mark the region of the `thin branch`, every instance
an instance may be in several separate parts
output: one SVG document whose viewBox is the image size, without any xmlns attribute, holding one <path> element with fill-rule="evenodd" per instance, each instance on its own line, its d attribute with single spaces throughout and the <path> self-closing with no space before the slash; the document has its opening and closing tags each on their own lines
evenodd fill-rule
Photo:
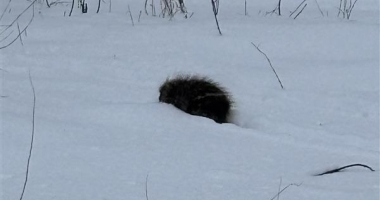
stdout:
<svg viewBox="0 0 380 200">
<path fill-rule="evenodd" d="M 148 15 L 147 6 L 148 0 L 145 0 L 145 4 L 144 7 L 146 15 Z"/>
<path fill-rule="evenodd" d="M 315 1 L 320 12 L 323 17 L 324 17 L 323 11 L 321 9 L 319 4 L 317 0 L 315 0 Z"/>
<path fill-rule="evenodd" d="M 88 9 L 87 2 L 86 4 L 85 0 L 83 0 L 81 4 L 81 7 L 82 13 L 87 13 Z"/>
<path fill-rule="evenodd" d="M 271 11 L 266 12 L 265 16 L 266 15 L 268 15 L 268 14 L 272 15 L 274 12 L 275 14 L 277 10 L 279 12 L 277 13 L 280 17 L 281 15 L 281 0 L 279 0 L 279 1 L 276 7 Z"/>
<path fill-rule="evenodd" d="M 281 16 L 281 0 L 279 0 L 278 5 L 278 15 Z"/>
<path fill-rule="evenodd" d="M 371 171 L 376 171 L 374 170 L 370 167 L 366 165 L 360 164 L 352 164 L 350 165 L 349 165 L 342 167 L 331 170 L 318 174 L 314 175 L 317 176 L 321 176 L 326 174 L 330 174 L 334 173 L 339 172 L 344 169 L 352 167 L 357 166 L 363 167 L 369 169 Z"/>
<path fill-rule="evenodd" d="M 9 0 L 7 5 L 2 13 L 0 17 L 0 22 L 1 20 L 6 12 L 6 11 L 10 5 L 10 4 L 12 0 Z"/>
<path fill-rule="evenodd" d="M 138 16 L 138 21 L 140 24 L 140 20 L 142 12 L 140 9 L 139 18 Z"/>
<path fill-rule="evenodd" d="M 98 5 L 97 12 L 95 13 L 99 13 L 101 0 L 98 1 Z"/>
<path fill-rule="evenodd" d="M 19 34 L 19 38 L 22 45 L 23 47 L 23 43 L 20 29 L 19 24 L 17 21 L 17 26 Z"/>
<path fill-rule="evenodd" d="M 217 27 L 220 35 L 222 35 L 219 25 L 217 17 L 219 6 L 219 0 L 211 0 L 212 8 L 213 6 L 213 11 Z"/>
<path fill-rule="evenodd" d="M 146 200 L 149 200 L 148 191 L 148 182 L 149 174 L 147 174 L 145 184 L 145 192 Z"/>
<path fill-rule="evenodd" d="M 245 0 L 245 16 L 247 16 L 247 1 Z"/>
<path fill-rule="evenodd" d="M 50 4 L 49 4 L 48 0 L 46 0 L 46 5 L 47 3 L 48 8 L 50 8 Z"/>
<path fill-rule="evenodd" d="M 128 12 L 129 12 L 132 23 L 132 26 L 134 26 L 134 22 L 133 17 L 130 10 L 130 6 L 128 4 Z"/>
<path fill-rule="evenodd" d="M 1 46 L 0 49 L 3 49 L 11 45 L 20 37 L 21 37 L 22 32 L 23 33 L 26 33 L 26 31 L 29 26 L 32 22 L 34 18 L 34 3 L 33 5 L 33 9 L 32 16 L 26 27 L 20 32 L 19 33 L 16 38 L 11 41 L 11 42 L 4 46 Z"/>
<path fill-rule="evenodd" d="M 20 200 L 22 200 L 24 195 L 27 184 L 29 173 L 30 164 L 32 153 L 34 141 L 35 127 L 35 116 L 36 98 L 35 89 L 33 83 L 30 70 L 29 71 L 29 79 L 33 94 L 33 102 L 32 119 L 32 133 L 30 145 L 29 153 L 26 170 L 26 174 L 24 183 L 22 191 L 20 198 Z"/>
<path fill-rule="evenodd" d="M 152 16 L 156 16 L 156 12 L 155 7 L 154 0 L 152 0 L 151 6 L 152 8 Z"/>
<path fill-rule="evenodd" d="M 69 16 L 71 16 L 73 9 L 74 5 L 75 1 L 74 3 L 75 0 L 73 0 L 72 3 L 72 5 L 70 11 Z"/>
<path fill-rule="evenodd" d="M 295 19 L 301 14 L 306 7 L 307 6 L 307 2 L 300 11 L 294 18 Z"/>
<path fill-rule="evenodd" d="M 0 42 L 2 42 L 6 40 L 14 31 L 12 30 L 9 34 L 0 40 Z"/>
<path fill-rule="evenodd" d="M 298 184 L 292 183 L 290 184 L 285 187 L 274 196 L 271 200 L 273 200 L 277 197 L 288 188 L 291 186 L 297 186 L 298 187 L 302 185 L 302 183 Z"/>
<path fill-rule="evenodd" d="M 347 19 L 349 19 L 351 15 L 353 9 L 357 1 L 358 0 L 354 0 L 356 1 L 352 4 L 352 7 L 350 4 L 349 12 L 347 14 Z"/>
<path fill-rule="evenodd" d="M 339 17 L 339 16 L 342 11 L 342 0 L 340 0 L 340 4 L 338 9 L 339 11 L 337 17 Z"/>
<path fill-rule="evenodd" d="M 179 4 L 179 7 L 181 11 L 181 13 L 187 14 L 187 10 L 183 0 L 178 0 Z M 178 5 L 177 6 L 178 8 Z"/>
<path fill-rule="evenodd" d="M 279 186 L 278 191 L 277 195 L 278 193 L 277 200 L 281 199 L 280 198 L 280 196 L 282 181 L 282 177 L 280 177 L 280 183 Z"/>
<path fill-rule="evenodd" d="M 307 1 L 305 0 L 301 2 L 293 12 L 290 12 L 292 13 L 288 16 L 291 17 L 303 4 Z"/>
<path fill-rule="evenodd" d="M 12 26 L 13 26 L 13 25 L 17 20 L 18 22 L 18 20 L 29 8 L 33 7 L 33 13 L 34 11 L 34 3 L 38 0 L 33 0 L 35 1 L 31 2 L 31 4 L 20 13 L 11 23 L 10 25 L 9 23 L 9 26 L 3 30 L 0 34 L 0 35 L 2 34 Z"/>
<path fill-rule="evenodd" d="M 256 48 L 259 52 L 265 56 L 269 64 L 275 75 L 276 76 L 279 83 L 282 89 L 284 89 L 284 87 L 281 81 L 274 68 L 272 65 L 271 61 L 270 60 L 266 54 L 262 51 L 261 50 L 259 47 L 252 42 L 251 43 L 255 48 L 256 46 Z"/>
</svg>

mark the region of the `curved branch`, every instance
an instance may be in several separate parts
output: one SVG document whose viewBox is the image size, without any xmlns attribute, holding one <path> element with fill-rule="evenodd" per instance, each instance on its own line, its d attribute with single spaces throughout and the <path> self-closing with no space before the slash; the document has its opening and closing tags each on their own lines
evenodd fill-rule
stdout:
<svg viewBox="0 0 380 200">
<path fill-rule="evenodd" d="M 370 167 L 366 165 L 362 164 L 352 164 L 350 165 L 349 165 L 338 168 L 331 170 L 318 174 L 314 175 L 317 176 L 321 176 L 326 174 L 330 174 L 334 173 L 339 172 L 344 169 L 352 167 L 357 166 L 363 167 L 369 169 L 371 171 L 376 171 L 374 170 Z"/>
<path fill-rule="evenodd" d="M 27 25 L 22 31 L 19 31 L 19 33 L 16 38 L 11 41 L 11 42 L 6 45 L 0 47 L 0 49 L 3 49 L 13 44 L 26 30 L 32 22 L 34 18 L 34 3 L 32 3 L 33 7 L 33 13 L 31 18 Z M 15 21 L 8 27 L 7 28 L 7 29 L 12 26 Z M 0 35 L 4 33 L 4 30 L 1 34 L 0 32 Z M 21 17 L 21 13 L 18 17 L 18 19 L 20 15 Z M 36 1 L 37 0 L 33 1 L 36 2 Z M 25 12 L 24 10 L 23 14 Z M 9 36 L 8 34 L 7 38 Z"/>
</svg>

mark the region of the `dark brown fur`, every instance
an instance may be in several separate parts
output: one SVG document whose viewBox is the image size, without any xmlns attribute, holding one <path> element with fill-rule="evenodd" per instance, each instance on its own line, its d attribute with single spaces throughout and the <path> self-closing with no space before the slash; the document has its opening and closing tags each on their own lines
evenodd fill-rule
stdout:
<svg viewBox="0 0 380 200">
<path fill-rule="evenodd" d="M 166 80 L 161 86 L 159 90 L 160 92 L 159 101 L 162 102 L 171 104 L 187 113 L 194 115 L 206 117 L 212 119 L 218 123 L 226 123 L 229 115 L 232 103 L 231 97 L 227 91 L 217 83 L 208 78 L 204 77 L 186 75 L 181 75 L 174 78 Z"/>
</svg>

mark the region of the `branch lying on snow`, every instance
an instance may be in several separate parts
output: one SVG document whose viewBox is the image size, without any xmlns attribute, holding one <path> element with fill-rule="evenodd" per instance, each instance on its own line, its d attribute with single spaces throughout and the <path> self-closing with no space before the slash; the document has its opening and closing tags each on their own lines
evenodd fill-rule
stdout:
<svg viewBox="0 0 380 200">
<path fill-rule="evenodd" d="M 20 13 L 12 23 L 0 33 L 0 35 L 4 34 L 5 31 L 14 25 L 15 22 L 17 22 L 17 27 L 18 25 L 18 20 L 31 6 L 32 8 L 32 16 L 30 20 L 23 30 L 21 32 L 19 28 L 18 26 L 18 31 L 19 32 L 16 38 L 15 38 L 10 42 L 7 44 L 3 46 L 0 46 L 0 49 L 3 49 L 11 45 L 19 38 L 20 38 L 23 33 L 27 31 L 26 30 L 32 22 L 34 18 L 34 3 L 37 1 L 35 0 L 21 13 Z M 5 36 L 8 37 L 9 35 Z"/>
<path fill-rule="evenodd" d="M 35 114 L 36 100 L 36 96 L 34 87 L 30 72 L 29 70 L 29 79 L 33 94 L 33 102 L 32 119 L 32 130 L 30 146 L 28 159 L 26 168 L 26 172 L 25 179 L 22 191 L 20 198 L 20 200 L 22 200 L 24 195 L 28 180 L 29 174 L 29 170 L 32 153 L 34 141 L 35 125 Z"/>
<path fill-rule="evenodd" d="M 352 164 L 350 165 L 349 165 L 342 167 L 331 170 L 318 174 L 314 175 L 317 176 L 321 176 L 326 174 L 330 174 L 334 173 L 339 172 L 344 169 L 352 167 L 357 166 L 363 167 L 369 169 L 371 171 L 376 171 L 374 170 L 370 167 L 366 165 L 360 164 Z"/>
<path fill-rule="evenodd" d="M 12 27 L 14 23 L 16 23 L 21 16 L 28 10 L 33 6 L 33 14 L 34 12 L 34 5 L 37 0 L 34 0 L 34 1 L 30 3 L 30 5 L 21 12 L 11 23 L 11 24 L 8 25 L 7 28 L 4 29 L 0 34 L 0 35 L 4 33 L 6 31 L 11 27 Z M 6 11 L 5 9 L 4 12 Z"/>
<path fill-rule="evenodd" d="M 269 64 L 277 78 L 278 82 L 279 82 L 282 89 L 284 89 L 284 88 L 281 81 L 274 68 L 272 65 L 271 61 L 270 60 L 266 54 L 262 51 L 261 50 L 259 47 L 252 42 L 250 43 L 254 46 L 255 46 L 258 51 L 265 56 Z"/>
<path fill-rule="evenodd" d="M 11 0 L 9 0 L 7 5 L 2 13 L 0 17 L 0 22 L 1 20 L 6 12 L 6 11 L 9 7 L 11 2 Z"/>
<path fill-rule="evenodd" d="M 291 186 L 297 186 L 298 187 L 302 185 L 302 183 L 298 184 L 294 183 L 290 183 L 292 184 L 289 184 L 281 190 L 272 198 L 270 199 L 273 200 L 276 198 L 279 199 L 280 194 L 285 191 L 285 190 Z"/>
</svg>

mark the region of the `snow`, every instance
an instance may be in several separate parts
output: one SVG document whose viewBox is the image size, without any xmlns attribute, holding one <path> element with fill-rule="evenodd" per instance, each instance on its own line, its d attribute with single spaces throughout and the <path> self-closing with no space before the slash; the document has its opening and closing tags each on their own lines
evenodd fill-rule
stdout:
<svg viewBox="0 0 380 200">
<path fill-rule="evenodd" d="M 24 181 L 32 128 L 33 93 L 29 80 L 29 71 L 36 91 L 35 137 L 27 187 L 24 199 L 39 200 L 98 199 L 103 200 L 146 199 L 146 189 L 149 199 L 208 199 L 260 199 L 271 200 L 280 189 L 294 183 L 281 194 L 280 200 L 323 199 L 350 200 L 379 200 L 379 2 L 374 0 L 358 1 L 350 20 L 336 18 L 338 1 L 319 0 L 320 8 L 330 16 L 322 17 L 313 0 L 296 20 L 286 17 L 301 1 L 283 1 L 283 16 L 263 16 L 265 12 L 274 8 L 276 1 L 248 1 L 249 16 L 244 16 L 244 2 L 230 1 L 221 3 L 218 17 L 223 36 L 219 36 L 209 2 L 194 1 L 185 3 L 194 16 L 184 20 L 179 13 L 171 20 L 144 15 L 137 21 L 139 12 L 143 9 L 143 2 L 112 0 L 112 12 L 108 13 L 108 1 L 103 3 L 99 14 L 95 13 L 97 2 L 88 1 L 90 14 L 80 14 L 76 7 L 72 17 L 67 17 L 70 7 L 63 4 L 49 8 L 44 3 L 36 3 L 34 20 L 23 37 L 23 46 L 17 41 L 9 47 L 0 50 L 1 98 L 1 141 L 0 200 L 19 199 Z M 210 119 L 189 115 L 170 105 L 158 103 L 158 88 L 167 77 L 183 73 L 206 75 L 227 88 L 234 97 L 233 120 L 228 124 L 218 124 Z M 31 2 L 14 0 L 11 4 L 12 12 L 5 14 L 0 24 L 7 24 Z M 364 168 L 354 167 L 332 175 L 313 176 L 329 169 L 355 163 L 367 164 L 377 171 L 372 172 Z M 264 56 L 257 51 L 251 42 L 257 44 L 269 57 L 286 89 L 281 89 Z M 27 24 L 31 11 L 19 20 L 21 28 Z M 126 10 L 129 3 L 134 19 L 134 27 Z M 5 45 L 11 38 L 1 41 L 0 46 Z"/>
</svg>

